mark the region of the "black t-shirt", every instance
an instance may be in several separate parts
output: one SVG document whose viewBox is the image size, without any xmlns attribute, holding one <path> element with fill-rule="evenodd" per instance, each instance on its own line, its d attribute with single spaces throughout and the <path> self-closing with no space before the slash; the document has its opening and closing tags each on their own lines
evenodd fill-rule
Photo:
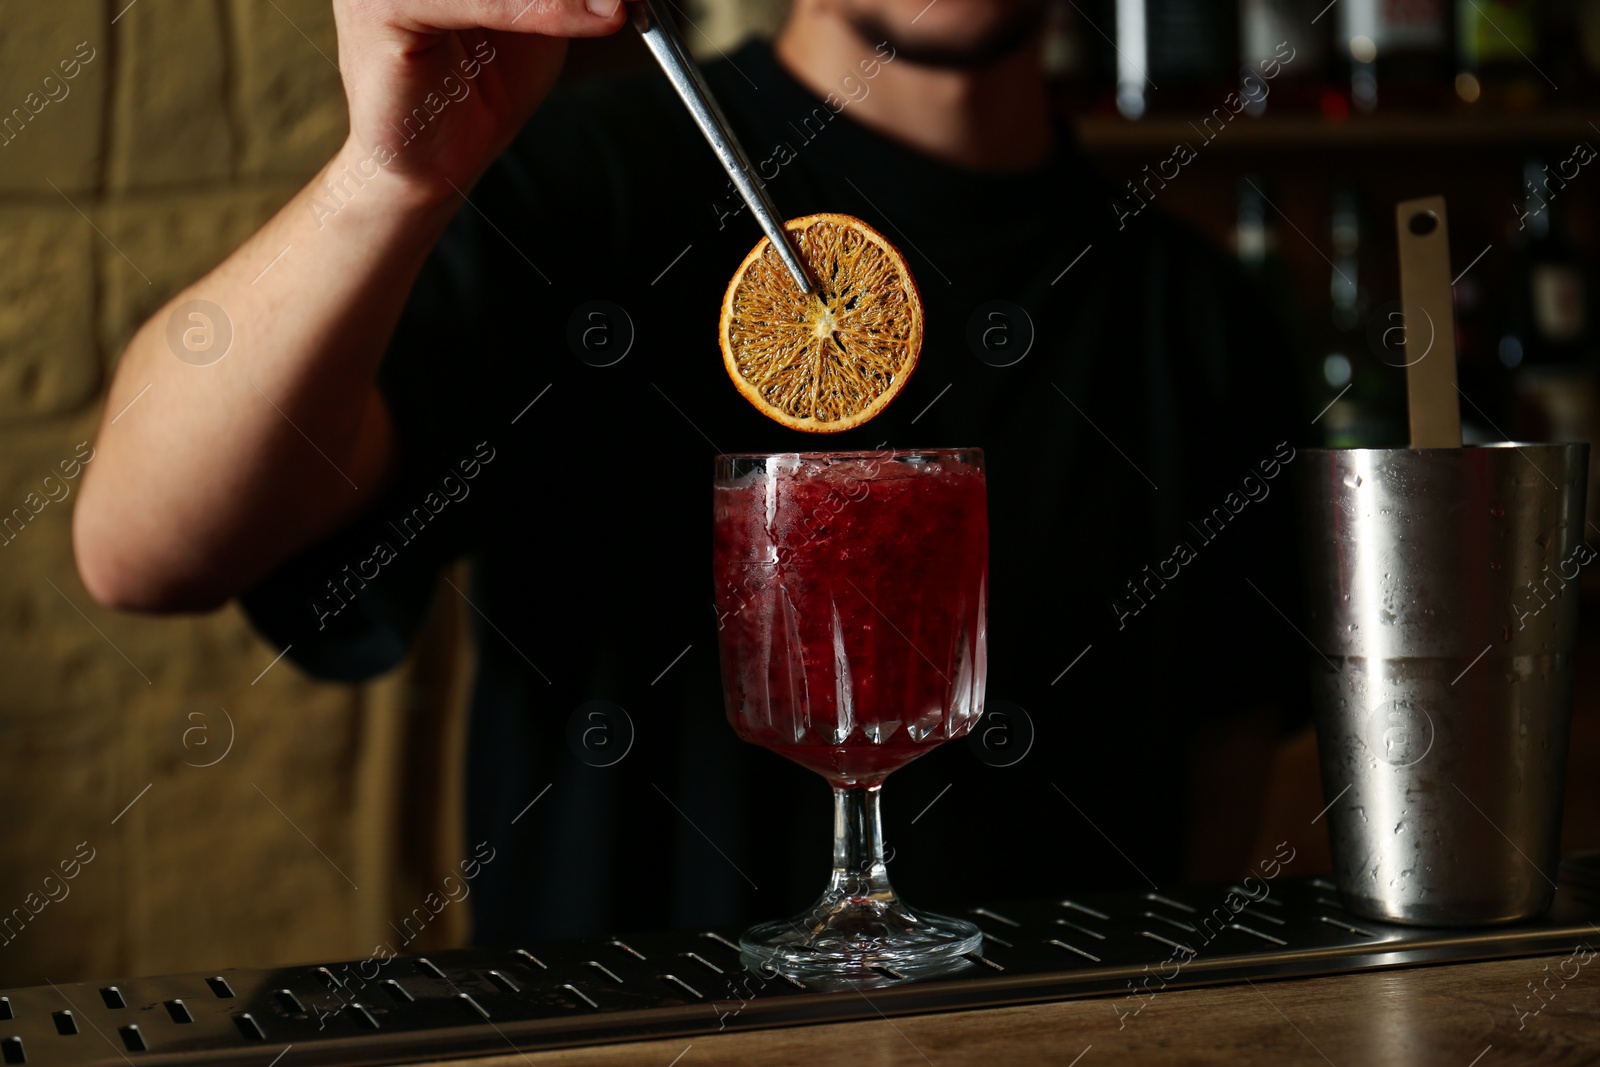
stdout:
<svg viewBox="0 0 1600 1067">
<path fill-rule="evenodd" d="M 984 724 L 992 753 L 1033 733 L 1026 756 L 1006 767 L 955 741 L 894 773 L 884 791 L 896 886 L 915 904 L 955 907 L 999 896 L 1142 884 L 1177 876 L 1182 844 L 1185 745 L 1195 723 L 1267 702 L 1298 717 L 1304 647 L 1277 607 L 1294 614 L 1288 466 L 1307 430 L 1276 328 L 1226 257 L 1153 210 L 1118 226 L 1113 190 L 1060 129 L 1052 159 L 1027 173 L 977 173 L 930 160 L 856 122 L 849 99 L 873 88 L 862 72 L 820 101 L 778 65 L 768 45 L 749 44 L 705 73 L 782 213 L 844 212 L 865 218 L 904 250 L 925 297 L 926 342 L 915 377 L 883 415 L 853 432 L 821 437 L 786 431 L 751 408 L 727 379 L 715 338 L 722 290 L 761 233 L 664 80 L 656 73 L 558 92 L 476 187 L 421 274 L 380 375 L 399 430 L 399 476 L 373 511 L 284 566 L 243 600 L 259 629 L 314 675 L 361 680 L 398 663 L 448 561 L 470 555 L 477 666 L 469 736 L 468 835 L 497 849 L 473 886 L 478 943 L 665 927 L 729 925 L 798 911 L 821 890 L 829 863 L 830 801 L 820 778 L 735 737 L 722 710 L 710 568 L 711 457 L 718 452 L 980 446 L 987 451 L 991 537 L 988 699 L 1011 716 Z M 590 716 L 598 699 L 624 708 L 635 735 L 625 757 L 608 767 L 599 742 L 624 743 L 625 725 Z"/>
</svg>

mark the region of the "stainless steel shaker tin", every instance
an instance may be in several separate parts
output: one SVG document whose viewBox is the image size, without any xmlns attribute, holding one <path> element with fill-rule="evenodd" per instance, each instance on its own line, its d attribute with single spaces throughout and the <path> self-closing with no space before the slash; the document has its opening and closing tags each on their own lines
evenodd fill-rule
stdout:
<svg viewBox="0 0 1600 1067">
<path fill-rule="evenodd" d="M 1583 537 L 1587 445 L 1510 444 L 1449 449 L 1307 450 L 1300 473 L 1309 588 L 1308 639 L 1316 646 L 1314 708 L 1336 881 L 1349 910 L 1393 922 L 1445 925 L 1506 922 L 1535 916 L 1547 908 L 1553 892 L 1568 741 L 1580 571 L 1596 554 Z"/>
</svg>

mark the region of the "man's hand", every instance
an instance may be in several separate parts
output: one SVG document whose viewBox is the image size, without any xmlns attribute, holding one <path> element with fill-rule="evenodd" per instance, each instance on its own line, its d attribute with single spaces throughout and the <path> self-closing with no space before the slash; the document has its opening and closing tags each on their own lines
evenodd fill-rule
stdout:
<svg viewBox="0 0 1600 1067">
<path fill-rule="evenodd" d="M 341 70 L 349 103 L 351 147 L 381 163 L 388 172 L 427 196 L 446 196 L 471 184 L 488 164 L 503 151 L 553 86 L 565 54 L 565 38 L 607 35 L 621 27 L 626 17 L 622 0 L 334 0 Z"/>
<path fill-rule="evenodd" d="M 567 36 L 597 36 L 618 30 L 627 16 L 618 0 L 335 0 L 340 62 L 350 109 L 350 136 L 331 162 L 250 240 L 144 324 L 120 361 L 73 517 L 79 570 L 90 593 L 112 607 L 148 610 L 213 609 L 261 580 L 288 555 L 319 540 L 371 505 L 390 473 L 396 449 L 393 424 L 374 381 L 396 323 L 419 271 L 466 192 L 517 133 L 556 81 Z M 231 349 L 198 366 L 169 344 L 168 326 L 191 298 L 212 303 L 231 323 Z M 322 199 L 325 182 L 348 192 L 332 211 Z M 354 193 L 377 180 L 383 191 Z"/>
</svg>

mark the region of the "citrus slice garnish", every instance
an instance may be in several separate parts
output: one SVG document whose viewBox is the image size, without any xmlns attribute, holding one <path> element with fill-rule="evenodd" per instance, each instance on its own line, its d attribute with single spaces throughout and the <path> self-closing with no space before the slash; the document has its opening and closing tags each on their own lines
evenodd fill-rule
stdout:
<svg viewBox="0 0 1600 1067">
<path fill-rule="evenodd" d="M 764 237 L 740 265 L 725 293 L 720 322 L 720 344 L 726 368 L 738 391 L 768 417 L 792 429 L 819 433 L 844 431 L 873 419 L 899 393 L 917 364 L 923 337 L 923 311 L 919 292 L 903 255 L 887 239 L 858 218 L 840 214 L 817 214 L 788 221 L 785 225 L 811 274 L 814 288 L 811 294 L 802 293 L 769 241 Z"/>
</svg>

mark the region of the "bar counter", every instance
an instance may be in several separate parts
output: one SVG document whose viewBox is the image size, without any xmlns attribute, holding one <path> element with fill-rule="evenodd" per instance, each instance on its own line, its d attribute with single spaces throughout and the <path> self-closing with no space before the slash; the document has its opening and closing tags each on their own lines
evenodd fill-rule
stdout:
<svg viewBox="0 0 1600 1067">
<path fill-rule="evenodd" d="M 1529 982 L 1538 988 L 1571 954 L 1398 969 L 1313 978 L 1267 981 L 1160 993 L 1119 1030 L 1114 997 L 1099 997 L 1032 1005 L 735 1033 L 449 1061 L 481 1067 L 670 1067 L 801 1067 L 837 1063 L 858 1067 L 1013 1067 L 1032 1064 L 1086 1067 L 1113 1064 L 1168 1065 L 1225 1064 L 1237 1067 L 1302 1064 L 1487 1067 L 1591 1065 L 1600 1062 L 1600 975 L 1583 966 L 1570 981 L 1550 977 L 1546 1005 L 1534 1015 Z"/>
<path fill-rule="evenodd" d="M 963 909 L 984 930 L 984 948 L 959 969 L 915 982 L 885 965 L 845 983 L 751 971 L 732 931 L 684 930 L 400 956 L 90 982 L 53 981 L 0 992 L 0 1060 L 39 1067 L 190 1067 L 197 1065 L 348 1067 L 457 1063 L 486 1067 L 573 1065 L 849 1064 L 1008 1067 L 1024 1064 L 1444 1064 L 1458 1067 L 1600 1063 L 1600 855 L 1569 856 L 1549 913 L 1536 920 L 1500 926 L 1432 928 L 1379 923 L 1345 910 L 1331 881 L 1264 874 L 1234 885 L 1182 886 L 1003 901 Z"/>
</svg>

